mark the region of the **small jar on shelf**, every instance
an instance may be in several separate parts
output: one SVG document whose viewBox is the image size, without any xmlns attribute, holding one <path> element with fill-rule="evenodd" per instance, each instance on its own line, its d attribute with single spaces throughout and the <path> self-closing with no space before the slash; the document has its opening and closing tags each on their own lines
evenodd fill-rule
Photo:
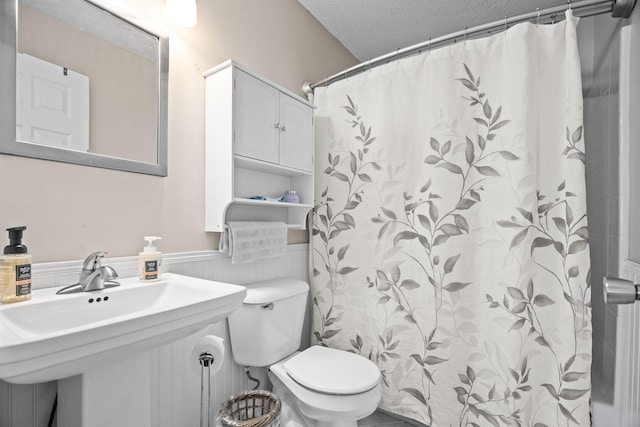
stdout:
<svg viewBox="0 0 640 427">
<path fill-rule="evenodd" d="M 298 194 L 297 194 L 296 190 L 286 190 L 283 196 L 283 202 L 292 203 L 300 203 L 300 199 Z"/>
</svg>

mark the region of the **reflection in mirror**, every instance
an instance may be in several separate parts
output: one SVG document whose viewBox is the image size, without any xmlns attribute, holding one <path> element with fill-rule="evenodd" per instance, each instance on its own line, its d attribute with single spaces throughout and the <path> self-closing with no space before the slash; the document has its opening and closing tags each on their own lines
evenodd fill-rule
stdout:
<svg viewBox="0 0 640 427">
<path fill-rule="evenodd" d="M 12 10 L 4 3 L 0 8 L 0 24 L 11 23 L 18 28 L 13 40 L 15 58 L 7 64 L 8 54 L 5 48 L 12 42 L 5 32 L 0 33 L 0 79 L 3 84 L 9 81 L 11 73 L 5 69 L 14 61 L 15 102 L 14 123 L 15 137 L 5 140 L 7 131 L 1 133 L 0 152 L 166 176 L 166 135 L 168 52 L 168 40 L 85 0 L 19 0 L 17 9 Z M 12 117 L 1 110 L 0 122 L 11 121 Z"/>
</svg>

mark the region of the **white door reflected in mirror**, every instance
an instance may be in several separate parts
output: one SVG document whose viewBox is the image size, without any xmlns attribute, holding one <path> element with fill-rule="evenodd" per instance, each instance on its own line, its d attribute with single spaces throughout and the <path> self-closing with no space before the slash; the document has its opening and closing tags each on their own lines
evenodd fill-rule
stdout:
<svg viewBox="0 0 640 427">
<path fill-rule="evenodd" d="M 89 151 L 89 115 L 90 108 L 89 77 L 63 67 L 26 54 L 17 53 L 17 62 L 16 138 L 21 141 L 85 152 Z"/>
</svg>

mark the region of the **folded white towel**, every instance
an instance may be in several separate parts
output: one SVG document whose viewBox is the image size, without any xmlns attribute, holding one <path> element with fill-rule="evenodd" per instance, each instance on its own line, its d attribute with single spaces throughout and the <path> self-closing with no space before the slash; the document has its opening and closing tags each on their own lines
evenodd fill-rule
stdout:
<svg viewBox="0 0 640 427">
<path fill-rule="evenodd" d="M 238 264 L 251 262 L 262 259 L 277 257 L 285 254 L 287 242 L 287 225 L 282 222 L 250 222 L 241 221 L 227 223 L 220 239 L 219 251 L 232 257 L 232 264 Z"/>
</svg>

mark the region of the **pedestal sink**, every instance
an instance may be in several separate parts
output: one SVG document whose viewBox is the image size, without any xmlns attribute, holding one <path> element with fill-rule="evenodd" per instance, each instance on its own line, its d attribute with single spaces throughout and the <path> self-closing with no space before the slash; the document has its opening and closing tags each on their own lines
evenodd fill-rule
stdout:
<svg viewBox="0 0 640 427">
<path fill-rule="evenodd" d="M 100 291 L 61 295 L 56 295 L 57 287 L 34 291 L 32 301 L 0 306 L 0 379 L 17 384 L 25 384 L 59 380 L 58 425 L 66 427 L 122 427 L 135 426 L 150 427 L 148 350 L 196 332 L 205 326 L 222 320 L 242 305 L 246 292 L 245 287 L 168 273 L 164 273 L 160 282 L 142 283 L 136 278 L 120 279 L 121 286 Z"/>
</svg>

